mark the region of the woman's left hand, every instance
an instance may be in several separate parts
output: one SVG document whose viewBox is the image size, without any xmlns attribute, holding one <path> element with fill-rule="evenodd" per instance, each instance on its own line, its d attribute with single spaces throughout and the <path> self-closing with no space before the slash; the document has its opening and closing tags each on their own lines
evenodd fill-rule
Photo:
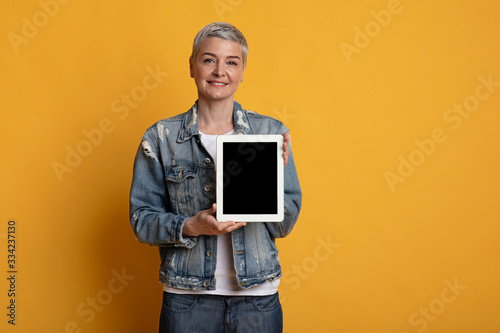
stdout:
<svg viewBox="0 0 500 333">
<path fill-rule="evenodd" d="M 288 132 L 287 132 L 283 134 L 284 140 L 283 147 L 283 151 L 284 165 L 286 166 L 288 162 L 289 152 L 289 150 L 290 136 Z"/>
</svg>

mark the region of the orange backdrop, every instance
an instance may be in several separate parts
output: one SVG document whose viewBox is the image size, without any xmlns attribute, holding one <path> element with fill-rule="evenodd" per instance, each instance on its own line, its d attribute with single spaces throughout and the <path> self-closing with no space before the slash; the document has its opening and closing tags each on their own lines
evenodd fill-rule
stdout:
<svg viewBox="0 0 500 333">
<path fill-rule="evenodd" d="M 186 111 L 196 99 L 196 88 L 189 76 L 188 59 L 195 33 L 209 22 L 223 20 L 234 24 L 245 33 L 250 45 L 248 67 L 236 97 L 243 107 L 281 119 L 291 130 L 295 157 L 303 192 L 303 209 L 292 235 L 278 242 L 284 274 L 280 288 L 285 316 L 285 332 L 402 333 L 500 332 L 499 239 L 500 224 L 499 129 L 500 113 L 500 5 L 493 1 L 442 0 L 288 1 L 211 0 L 207 1 L 168 1 L 27 0 L 0 2 L 1 53 L 0 186 L 1 332 L 157 332 L 162 287 L 158 282 L 158 249 L 136 242 L 128 221 L 128 198 L 134 154 L 145 129 L 157 120 Z"/>
</svg>

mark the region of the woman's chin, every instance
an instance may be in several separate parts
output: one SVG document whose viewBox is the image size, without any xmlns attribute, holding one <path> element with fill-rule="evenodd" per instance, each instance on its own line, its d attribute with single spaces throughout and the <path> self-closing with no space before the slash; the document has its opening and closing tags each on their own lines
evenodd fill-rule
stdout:
<svg viewBox="0 0 500 333">
<path fill-rule="evenodd" d="M 198 99 L 200 100 L 201 99 L 207 102 L 220 102 L 229 101 L 227 100 L 233 101 L 234 97 L 234 95 L 225 95 L 217 94 L 205 95 L 199 94 L 199 95 Z"/>
</svg>

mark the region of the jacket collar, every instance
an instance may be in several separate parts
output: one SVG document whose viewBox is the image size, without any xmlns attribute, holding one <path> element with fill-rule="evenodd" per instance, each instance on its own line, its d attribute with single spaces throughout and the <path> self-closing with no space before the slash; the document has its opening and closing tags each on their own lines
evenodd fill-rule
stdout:
<svg viewBox="0 0 500 333">
<path fill-rule="evenodd" d="M 195 135 L 199 135 L 198 122 L 198 101 L 196 101 L 189 111 L 185 113 L 179 133 L 177 139 L 178 143 L 184 142 L 190 139 Z M 253 132 L 251 128 L 247 111 L 242 108 L 238 102 L 234 101 L 233 109 L 234 129 L 235 127 L 234 134 L 252 134 Z"/>
</svg>

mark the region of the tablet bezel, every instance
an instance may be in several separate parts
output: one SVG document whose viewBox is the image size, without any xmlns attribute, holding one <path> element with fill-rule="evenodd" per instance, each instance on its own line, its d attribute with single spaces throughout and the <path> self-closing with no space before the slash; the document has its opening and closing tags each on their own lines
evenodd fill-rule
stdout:
<svg viewBox="0 0 500 333">
<path fill-rule="evenodd" d="M 217 204 L 216 219 L 221 222 L 229 221 L 242 222 L 282 222 L 284 218 L 284 170 L 283 147 L 283 136 L 271 134 L 254 134 L 242 135 L 238 134 L 236 135 L 219 135 L 217 138 L 217 156 L 216 179 L 216 200 Z M 278 196 L 277 205 L 277 214 L 223 214 L 224 205 L 223 198 L 224 189 L 222 185 L 224 181 L 223 167 L 224 145 L 225 142 L 240 143 L 246 143 L 273 142 L 277 144 L 277 164 L 274 166 L 277 170 L 277 184 L 276 184 Z"/>
</svg>

